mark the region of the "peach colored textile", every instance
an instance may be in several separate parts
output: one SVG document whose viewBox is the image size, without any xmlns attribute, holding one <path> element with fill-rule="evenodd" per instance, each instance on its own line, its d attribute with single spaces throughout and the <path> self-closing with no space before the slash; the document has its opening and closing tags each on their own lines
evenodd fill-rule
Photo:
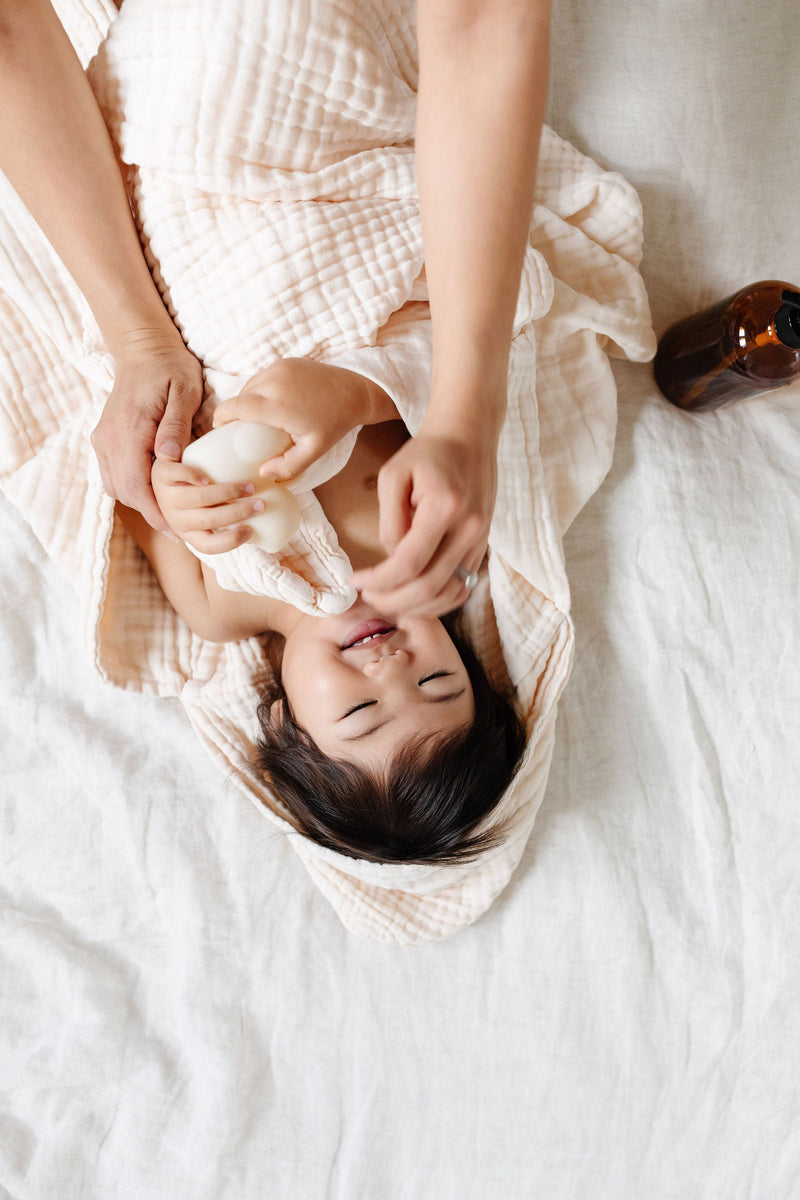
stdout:
<svg viewBox="0 0 800 1200">
<path fill-rule="evenodd" d="M 610 467 L 616 424 L 616 393 L 607 354 L 646 361 L 655 347 L 639 267 L 642 244 L 641 210 L 634 189 L 544 129 L 537 191 L 516 316 L 510 369 L 508 416 L 500 446 L 498 499 L 488 569 L 466 608 L 467 629 L 493 671 L 508 673 L 525 716 L 529 739 L 523 767 L 496 814 L 516 813 L 515 827 L 503 846 L 462 867 L 366 864 L 317 847 L 262 804 L 263 786 L 250 768 L 258 687 L 266 670 L 256 641 L 218 647 L 193 636 L 170 609 L 137 548 L 113 520 L 113 503 L 104 495 L 88 439 L 112 384 L 112 363 L 83 299 L 6 182 L 0 178 L 0 302 L 3 322 L 2 485 L 53 557 L 68 571 L 81 597 L 87 650 L 100 674 L 117 686 L 180 696 L 203 744 L 224 772 L 288 837 L 309 872 L 349 928 L 363 936 L 410 943 L 446 937 L 478 918 L 506 885 L 522 853 L 546 787 L 558 700 L 569 674 L 574 644 L 561 535 Z M 114 21 L 108 4 L 87 0 L 60 11 L 85 61 L 93 56 L 89 74 L 131 175 L 135 210 L 151 265 L 189 345 L 207 368 L 207 409 L 276 357 L 305 354 L 358 369 L 387 388 L 413 433 L 424 410 L 430 362 L 430 337 L 413 151 L 417 67 L 412 4 L 352 3 L 347 20 L 334 4 L 303 6 L 207 3 L 202 22 L 190 2 L 131 1 Z M 280 559 L 248 546 L 214 561 L 225 586 L 278 596 L 309 612 L 339 612 L 350 606 L 349 565 L 309 486 L 335 473 L 352 448 L 353 436 L 333 449 L 301 490 L 302 528 Z"/>
</svg>

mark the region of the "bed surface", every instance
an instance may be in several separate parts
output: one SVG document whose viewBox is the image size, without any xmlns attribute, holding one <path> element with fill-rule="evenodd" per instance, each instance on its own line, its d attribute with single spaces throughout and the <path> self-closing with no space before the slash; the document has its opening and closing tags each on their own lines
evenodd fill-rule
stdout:
<svg viewBox="0 0 800 1200">
<path fill-rule="evenodd" d="M 648 366 L 617 365 L 619 428 L 615 463 L 605 485 L 574 523 L 566 542 L 577 636 L 576 667 L 560 706 L 555 755 L 546 798 L 513 882 L 482 921 L 445 942 L 411 948 L 363 942 L 348 934 L 285 842 L 203 757 L 179 704 L 107 689 L 84 659 L 75 597 L 15 511 L 0 505 L 0 727 L 3 798 L 0 965 L 0 1194 L 18 1200 L 262 1200 L 695 1200 L 792 1200 L 800 1194 L 797 1080 L 800 1076 L 800 639 L 797 616 L 800 587 L 800 387 L 714 413 L 688 417 L 659 398 Z M 622 171 L 640 191 L 646 219 L 644 268 L 656 329 L 758 278 L 800 279 L 795 200 L 800 191 L 795 119 L 800 95 L 793 4 L 666 2 L 627 12 L 610 0 L 556 2 L 549 124 L 604 166 Z"/>
</svg>

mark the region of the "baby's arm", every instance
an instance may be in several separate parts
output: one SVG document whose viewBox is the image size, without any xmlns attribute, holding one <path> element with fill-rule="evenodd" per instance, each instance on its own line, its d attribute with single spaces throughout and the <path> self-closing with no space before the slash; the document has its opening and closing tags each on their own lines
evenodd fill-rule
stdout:
<svg viewBox="0 0 800 1200">
<path fill-rule="evenodd" d="M 243 592 L 231 592 L 220 587 L 212 570 L 199 560 L 183 542 L 173 540 L 153 529 L 139 512 L 117 502 L 116 509 L 118 515 L 146 556 L 167 599 L 193 632 L 208 641 L 219 642 L 240 640 L 266 631 L 265 599 Z"/>
<path fill-rule="evenodd" d="M 283 478 L 300 473 L 342 437 L 357 426 L 398 419 L 397 408 L 381 386 L 351 370 L 304 359 L 281 359 L 252 379 L 244 393 L 218 406 L 214 416 L 216 425 L 239 419 L 253 421 L 283 429 L 293 440 L 285 455 L 261 465 L 260 474 L 265 477 L 265 486 L 276 474 Z M 160 507 L 172 531 L 202 554 L 224 553 L 247 542 L 253 533 L 246 521 L 265 509 L 265 503 L 256 493 L 260 489 L 251 482 L 212 483 L 198 467 L 157 459 L 152 467 L 152 485 Z"/>
</svg>

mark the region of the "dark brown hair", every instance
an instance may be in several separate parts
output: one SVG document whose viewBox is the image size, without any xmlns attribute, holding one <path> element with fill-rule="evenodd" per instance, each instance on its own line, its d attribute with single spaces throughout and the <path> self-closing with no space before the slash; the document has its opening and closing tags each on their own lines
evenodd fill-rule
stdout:
<svg viewBox="0 0 800 1200">
<path fill-rule="evenodd" d="M 283 639 L 274 634 L 267 650 L 273 664 L 275 680 L 263 690 L 258 715 L 262 730 L 256 765 L 289 810 L 298 830 L 319 844 L 352 857 L 378 862 L 462 862 L 498 844 L 507 830 L 507 821 L 476 834 L 476 827 L 494 810 L 517 770 L 527 741 L 524 726 L 509 698 L 491 684 L 477 655 L 459 634 L 452 618 L 443 621 L 468 673 L 474 693 L 475 716 L 470 726 L 445 735 L 425 735 L 402 746 L 378 776 L 347 760 L 324 756 L 308 733 L 294 721 L 279 673 Z M 284 700 L 276 715 L 270 711 L 275 700 Z"/>
</svg>

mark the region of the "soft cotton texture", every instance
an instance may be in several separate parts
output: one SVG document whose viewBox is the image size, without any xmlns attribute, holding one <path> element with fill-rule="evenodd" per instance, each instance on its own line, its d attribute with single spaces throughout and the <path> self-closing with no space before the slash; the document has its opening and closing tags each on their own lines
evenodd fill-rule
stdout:
<svg viewBox="0 0 800 1200">
<path fill-rule="evenodd" d="M 481 919 L 446 940 L 409 947 L 352 936 L 299 863 L 288 839 L 224 780 L 198 744 L 179 700 L 108 688 L 86 658 L 75 590 L 14 507 L 0 496 L 0 863 L 0 1194 L 29 1200 L 521 1200 L 796 1200 L 800 1166 L 796 1084 L 800 1073 L 800 694 L 798 668 L 800 394 L 796 386 L 713 414 L 686 416 L 659 397 L 649 365 L 615 364 L 620 412 L 612 470 L 564 538 L 576 640 L 572 676 L 558 703 L 557 733 L 545 798 L 514 877 Z M 757 279 L 782 276 L 800 285 L 800 245 L 793 234 L 800 173 L 795 126 L 800 97 L 793 1 L 687 0 L 629 8 L 613 0 L 562 0 L 555 6 L 550 123 L 579 148 L 634 182 L 646 216 L 643 267 L 657 330 Z"/>
<path fill-rule="evenodd" d="M 416 74 L 413 5 L 351 5 L 217 4 L 163 3 L 126 3 L 90 68 L 90 77 L 124 162 L 132 167 L 133 203 L 149 258 L 188 344 L 206 368 L 210 404 L 237 392 L 247 377 L 280 356 L 307 355 L 353 367 L 388 387 L 412 435 L 424 414 L 431 346 L 413 152 Z M 293 846 L 349 927 L 368 936 L 412 941 L 443 937 L 480 916 L 502 888 L 519 860 L 545 789 L 557 703 L 570 670 L 573 637 L 560 535 L 608 470 L 614 439 L 616 390 L 604 350 L 646 360 L 654 348 L 641 276 L 641 211 L 633 188 L 544 130 L 536 198 L 514 324 L 507 416 L 500 444 L 497 506 L 490 536 L 488 582 L 470 601 L 466 627 L 499 676 L 507 671 L 529 732 L 525 763 L 493 817 L 517 817 L 503 844 L 467 866 L 369 864 L 331 852 L 290 831 L 275 796 L 264 810 L 290 834 Z M 259 685 L 266 671 L 257 644 L 205 645 L 181 625 L 114 516 L 87 441 L 112 381 L 112 365 L 86 307 L 13 198 L 6 195 L 7 233 L 0 271 L 9 321 L 18 339 L 6 358 L 25 357 L 25 388 L 5 390 L 6 493 L 24 511 L 49 553 L 69 567 L 81 595 L 89 651 L 100 672 L 113 683 L 180 695 L 201 739 L 226 773 L 257 801 L 265 791 L 250 765 Z M 278 557 L 249 546 L 209 559 L 223 585 L 280 598 L 309 613 L 341 613 L 354 601 L 349 564 L 310 487 L 338 471 L 354 443 L 353 433 L 297 484 L 302 525 Z"/>
</svg>

